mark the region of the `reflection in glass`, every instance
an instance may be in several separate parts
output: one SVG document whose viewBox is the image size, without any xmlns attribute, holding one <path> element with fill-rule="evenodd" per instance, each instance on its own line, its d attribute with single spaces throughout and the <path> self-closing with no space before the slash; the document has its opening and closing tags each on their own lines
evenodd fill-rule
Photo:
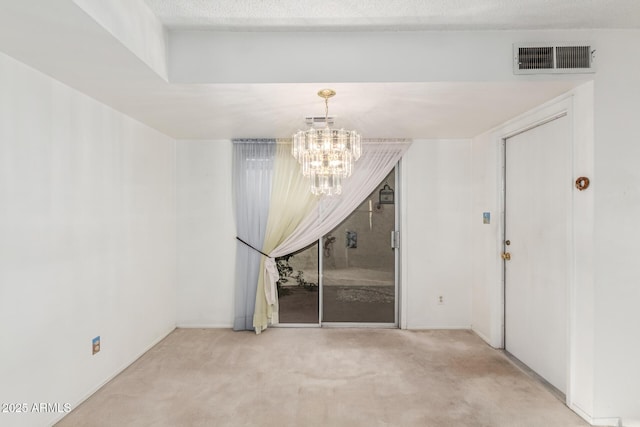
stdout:
<svg viewBox="0 0 640 427">
<path fill-rule="evenodd" d="M 392 203 L 380 203 L 380 190 L 388 191 L 395 186 L 395 169 L 382 182 L 362 204 L 341 224 L 323 238 L 323 322 L 362 322 L 395 323 L 395 254 L 390 244 L 391 233 L 395 228 L 395 206 L 392 198 L 386 199 Z"/>
<path fill-rule="evenodd" d="M 278 284 L 279 306 L 279 323 L 319 323 L 318 260 L 318 243 L 313 244 L 297 252 L 276 259 L 280 277 Z"/>
</svg>

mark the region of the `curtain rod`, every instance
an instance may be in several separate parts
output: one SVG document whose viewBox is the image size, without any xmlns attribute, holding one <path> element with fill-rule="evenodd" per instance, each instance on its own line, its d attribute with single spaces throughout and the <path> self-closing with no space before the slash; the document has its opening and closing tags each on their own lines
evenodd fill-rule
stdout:
<svg viewBox="0 0 640 427">
<path fill-rule="evenodd" d="M 278 141 L 274 138 L 239 138 L 235 139 L 231 139 L 231 140 L 234 144 L 251 143 L 275 143 Z"/>
<path fill-rule="evenodd" d="M 292 142 L 292 138 L 240 138 L 238 139 L 232 139 L 232 143 L 281 143 L 286 144 Z M 409 143 L 413 141 L 411 138 L 363 138 L 362 141 L 364 143 Z"/>
</svg>

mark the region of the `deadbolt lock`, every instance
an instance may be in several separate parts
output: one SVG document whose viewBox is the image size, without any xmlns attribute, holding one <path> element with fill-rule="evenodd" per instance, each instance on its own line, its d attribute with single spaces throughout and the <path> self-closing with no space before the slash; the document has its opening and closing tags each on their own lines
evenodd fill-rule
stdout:
<svg viewBox="0 0 640 427">
<path fill-rule="evenodd" d="M 506 253 L 503 253 L 501 257 L 502 257 L 502 259 L 506 261 L 511 260 L 511 254 L 508 252 L 504 252 Z"/>
</svg>

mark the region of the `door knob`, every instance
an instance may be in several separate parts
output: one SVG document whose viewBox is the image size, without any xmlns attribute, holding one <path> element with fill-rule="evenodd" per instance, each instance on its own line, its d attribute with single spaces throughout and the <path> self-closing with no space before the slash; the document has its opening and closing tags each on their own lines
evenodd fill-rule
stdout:
<svg viewBox="0 0 640 427">
<path fill-rule="evenodd" d="M 506 252 L 501 255 L 502 259 L 507 261 L 511 259 L 511 254 L 508 252 Z"/>
</svg>

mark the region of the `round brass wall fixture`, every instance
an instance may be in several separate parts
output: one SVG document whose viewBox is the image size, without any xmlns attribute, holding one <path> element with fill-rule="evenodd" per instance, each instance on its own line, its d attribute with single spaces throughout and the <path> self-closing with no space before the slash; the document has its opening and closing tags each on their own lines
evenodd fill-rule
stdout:
<svg viewBox="0 0 640 427">
<path fill-rule="evenodd" d="M 589 178 L 585 177 L 580 177 L 576 179 L 575 184 L 576 188 L 580 191 L 582 191 L 588 188 L 590 184 L 590 182 Z"/>
</svg>

